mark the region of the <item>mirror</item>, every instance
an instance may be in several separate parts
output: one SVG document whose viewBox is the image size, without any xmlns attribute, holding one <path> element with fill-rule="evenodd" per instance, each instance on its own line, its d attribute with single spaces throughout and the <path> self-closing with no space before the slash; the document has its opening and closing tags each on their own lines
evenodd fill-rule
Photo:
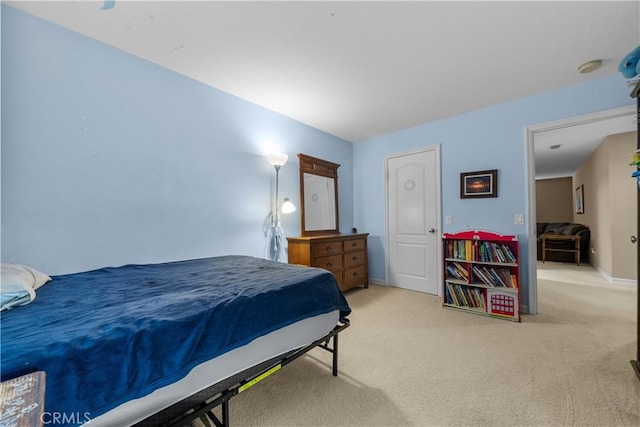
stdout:
<svg viewBox="0 0 640 427">
<path fill-rule="evenodd" d="M 301 232 L 303 236 L 328 234 L 339 234 L 338 209 L 338 198 L 337 169 L 341 165 L 299 153 L 298 155 L 300 166 L 301 219 Z"/>
</svg>

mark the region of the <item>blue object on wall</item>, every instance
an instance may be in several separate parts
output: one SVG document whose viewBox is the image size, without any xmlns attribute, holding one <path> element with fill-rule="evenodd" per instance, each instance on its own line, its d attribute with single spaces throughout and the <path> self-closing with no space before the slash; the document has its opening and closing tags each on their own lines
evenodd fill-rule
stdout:
<svg viewBox="0 0 640 427">
<path fill-rule="evenodd" d="M 115 0 L 105 0 L 103 6 L 100 8 L 103 10 L 108 10 L 113 8 L 114 6 L 115 8 Z"/>
<path fill-rule="evenodd" d="M 639 74 L 640 74 L 640 46 L 638 46 L 623 58 L 619 65 L 618 70 L 625 78 L 632 78 Z"/>
</svg>

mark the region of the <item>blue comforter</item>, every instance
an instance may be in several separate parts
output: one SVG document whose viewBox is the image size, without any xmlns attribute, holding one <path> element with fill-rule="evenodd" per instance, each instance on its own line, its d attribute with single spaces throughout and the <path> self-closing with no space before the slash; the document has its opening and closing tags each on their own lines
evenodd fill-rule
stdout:
<svg viewBox="0 0 640 427">
<path fill-rule="evenodd" d="M 1 318 L 1 365 L 3 380 L 40 369 L 47 373 L 46 411 L 70 414 L 87 413 L 94 418 L 126 401 L 146 395 L 183 377 L 196 365 L 247 343 L 258 337 L 302 319 L 339 309 L 343 318 L 350 309 L 332 274 L 322 269 L 306 268 L 243 256 L 225 256 L 212 258 L 147 265 L 131 265 L 52 277 L 52 281 L 38 290 L 38 296 L 31 304 L 3 312 Z"/>
</svg>

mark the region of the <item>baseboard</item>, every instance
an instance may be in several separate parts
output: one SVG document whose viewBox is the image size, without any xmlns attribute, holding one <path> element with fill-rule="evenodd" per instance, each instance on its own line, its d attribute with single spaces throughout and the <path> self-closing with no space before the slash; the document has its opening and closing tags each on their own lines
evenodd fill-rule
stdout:
<svg viewBox="0 0 640 427">
<path fill-rule="evenodd" d="M 597 266 L 593 266 L 604 279 L 610 283 L 617 284 L 619 284 L 627 286 L 636 286 L 637 284 L 637 280 L 621 278 L 616 278 L 611 276 L 606 272 L 599 267 Z"/>
</svg>

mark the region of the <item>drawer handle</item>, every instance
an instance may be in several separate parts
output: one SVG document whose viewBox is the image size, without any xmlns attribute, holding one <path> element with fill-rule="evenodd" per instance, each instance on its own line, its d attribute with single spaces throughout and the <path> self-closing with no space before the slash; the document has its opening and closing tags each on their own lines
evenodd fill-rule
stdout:
<svg viewBox="0 0 640 427">
<path fill-rule="evenodd" d="M 358 274 L 359 273 L 355 272 L 351 275 L 354 277 L 358 276 Z"/>
<path fill-rule="evenodd" d="M 352 247 L 357 247 L 358 246 L 357 242 L 353 242 L 352 245 Z"/>
<path fill-rule="evenodd" d="M 333 264 L 329 262 L 325 264 L 327 265 L 325 266 L 329 267 L 333 266 Z"/>
<path fill-rule="evenodd" d="M 355 261 L 359 260 L 358 259 L 358 257 L 357 256 L 353 256 L 352 260 Z"/>
<path fill-rule="evenodd" d="M 332 247 L 330 246 L 326 246 L 325 251 L 327 251 L 327 252 L 332 250 Z"/>
</svg>

